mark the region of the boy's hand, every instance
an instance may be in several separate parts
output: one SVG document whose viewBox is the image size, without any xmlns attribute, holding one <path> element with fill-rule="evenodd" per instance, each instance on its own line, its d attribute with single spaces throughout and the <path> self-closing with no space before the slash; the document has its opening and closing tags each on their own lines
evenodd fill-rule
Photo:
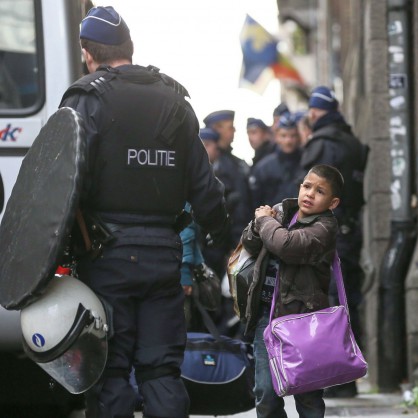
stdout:
<svg viewBox="0 0 418 418">
<path fill-rule="evenodd" d="M 255 218 L 258 218 L 264 216 L 268 216 L 273 217 L 277 214 L 276 213 L 270 206 L 266 205 L 265 206 L 261 206 L 255 210 Z"/>
</svg>

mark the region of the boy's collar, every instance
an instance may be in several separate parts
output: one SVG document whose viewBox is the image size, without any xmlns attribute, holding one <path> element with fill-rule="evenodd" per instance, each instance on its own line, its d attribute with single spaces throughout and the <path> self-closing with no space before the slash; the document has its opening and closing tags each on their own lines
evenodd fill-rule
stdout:
<svg viewBox="0 0 418 418">
<path fill-rule="evenodd" d="M 285 218 L 290 220 L 294 214 L 296 210 L 299 210 L 298 203 L 298 198 L 289 198 L 288 199 L 284 199 L 282 203 L 283 207 L 283 211 L 285 215 Z M 335 216 L 331 210 L 327 209 L 326 211 L 316 214 L 311 215 L 303 218 L 298 218 L 297 222 L 304 224 L 309 224 L 315 221 L 318 217 L 323 216 Z"/>
</svg>

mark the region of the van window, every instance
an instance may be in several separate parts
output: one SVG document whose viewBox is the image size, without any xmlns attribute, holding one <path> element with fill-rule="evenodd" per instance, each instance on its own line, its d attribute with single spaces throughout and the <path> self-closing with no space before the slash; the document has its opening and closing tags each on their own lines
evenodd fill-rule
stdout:
<svg viewBox="0 0 418 418">
<path fill-rule="evenodd" d="M 23 110 L 33 108 L 42 97 L 39 58 L 37 47 L 35 16 L 35 0 L 0 0 L 0 114 L 6 110 Z"/>
</svg>

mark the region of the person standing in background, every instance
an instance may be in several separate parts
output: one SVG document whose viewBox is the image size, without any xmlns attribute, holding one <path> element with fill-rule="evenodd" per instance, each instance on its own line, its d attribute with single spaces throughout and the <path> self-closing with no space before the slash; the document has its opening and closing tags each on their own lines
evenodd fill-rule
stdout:
<svg viewBox="0 0 418 418">
<path fill-rule="evenodd" d="M 257 163 L 275 150 L 275 144 L 272 137 L 272 133 L 269 127 L 260 119 L 252 118 L 247 118 L 247 133 L 249 142 L 254 151 L 253 163 L 250 170 L 253 170 Z"/>
<path fill-rule="evenodd" d="M 199 135 L 208 154 L 209 159 L 210 163 L 214 166 L 215 173 L 216 175 L 216 171 L 215 164 L 218 159 L 220 154 L 218 146 L 219 136 L 217 132 L 210 128 L 203 128 L 199 130 Z"/>
<path fill-rule="evenodd" d="M 277 129 L 275 133 L 275 139 L 277 146 L 274 152 L 267 156 L 259 162 L 252 172 L 249 183 L 251 188 L 253 207 L 254 209 L 262 205 L 272 205 L 277 202 L 281 202 L 284 198 L 296 197 L 298 192 L 298 187 L 297 178 L 300 168 L 299 164 L 301 155 L 300 146 L 300 140 L 296 124 L 296 120 L 293 113 L 285 113 L 279 120 Z"/>
<path fill-rule="evenodd" d="M 232 154 L 232 144 L 234 140 L 235 132 L 234 122 L 235 112 L 230 110 L 220 110 L 211 113 L 204 118 L 205 125 L 219 134 L 218 144 L 220 155 L 216 162 L 215 171 L 216 175 L 224 185 L 227 210 L 230 216 L 231 225 L 229 241 L 217 248 L 203 248 L 203 255 L 206 262 L 225 283 L 227 261 L 230 254 L 237 245 L 240 239 L 242 231 L 252 217 L 252 206 L 248 181 L 250 169 L 249 165 L 243 160 Z M 239 321 L 233 310 L 233 301 L 229 294 L 224 294 L 222 298 L 222 305 L 216 319 L 216 323 L 220 333 L 227 336 L 236 337 L 239 333 Z"/>
<path fill-rule="evenodd" d="M 224 248 L 210 249 L 204 249 L 204 257 L 207 262 L 215 271 L 218 277 L 224 277 L 226 270 L 226 262 L 230 252 L 235 248 L 239 241 L 243 229 L 248 223 L 252 216 L 251 209 L 251 201 L 248 180 L 250 169 L 248 164 L 243 160 L 239 158 L 232 153 L 232 144 L 234 140 L 235 131 L 234 122 L 235 112 L 230 110 L 219 110 L 211 113 L 205 117 L 204 122 L 206 126 L 212 129 L 219 134 L 218 146 L 220 154 L 216 166 L 216 175 L 220 181 L 224 184 L 225 190 L 226 207 L 230 216 L 231 224 L 230 241 L 225 244 Z"/>
</svg>

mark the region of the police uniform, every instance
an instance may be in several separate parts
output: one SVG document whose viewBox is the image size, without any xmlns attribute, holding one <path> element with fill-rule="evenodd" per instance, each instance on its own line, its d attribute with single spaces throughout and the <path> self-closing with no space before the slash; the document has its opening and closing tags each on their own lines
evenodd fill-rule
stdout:
<svg viewBox="0 0 418 418">
<path fill-rule="evenodd" d="M 248 178 L 250 169 L 247 163 L 243 160 L 232 154 L 232 146 L 225 148 L 220 148 L 220 154 L 218 159 L 214 165 L 216 175 L 225 186 L 225 195 L 227 207 L 231 217 L 231 236 L 230 249 L 234 248 L 237 244 L 241 236 L 242 231 L 252 218 L 251 203 L 248 182 Z M 204 118 L 204 122 L 206 126 L 214 129 L 214 123 L 224 120 L 233 120 L 235 115 L 235 111 L 225 110 L 221 110 L 213 112 Z M 220 272 L 221 276 L 224 275 Z"/>
<path fill-rule="evenodd" d="M 67 90 L 60 105 L 74 108 L 84 119 L 89 151 L 89 171 L 85 183 L 85 192 L 81 203 L 83 212 L 92 215 L 113 237 L 94 261 L 88 256 L 82 257 L 78 264 L 78 276 L 112 306 L 114 335 L 110 341 L 108 361 L 101 381 L 87 395 L 87 417 L 133 417 L 136 397 L 129 380 L 129 374 L 133 365 L 144 402 L 144 417 L 185 418 L 188 414 L 188 396 L 180 376 L 180 371 L 186 339 L 186 333 L 183 306 L 184 294 L 180 282 L 180 269 L 182 258 L 182 244 L 175 226 L 176 216 L 182 211 L 186 201 L 191 203 L 196 221 L 206 230 L 215 234 L 222 229 L 227 219 L 223 201 L 223 188 L 212 172 L 205 149 L 198 135 L 198 122 L 190 104 L 185 99 L 187 92 L 179 83 L 152 67 L 147 68 L 135 65 L 122 65 L 115 68 L 104 66 L 77 81 Z M 109 16 L 105 13 L 111 11 L 114 25 L 108 29 L 112 31 L 121 19 L 112 8 L 97 7 L 91 12 L 102 20 L 91 21 L 83 31 L 87 34 Z"/>
<path fill-rule="evenodd" d="M 297 180 L 300 170 L 299 166 L 301 154 L 299 146 L 292 152 L 285 153 L 277 146 L 273 152 L 264 158 L 253 168 L 249 183 L 252 195 L 252 201 L 255 208 L 266 204 L 272 206 L 282 201 L 287 198 L 297 197 L 300 183 Z M 287 113 L 278 120 L 277 127 L 281 129 L 290 130 L 294 130 L 297 128 L 295 114 Z"/>
</svg>

